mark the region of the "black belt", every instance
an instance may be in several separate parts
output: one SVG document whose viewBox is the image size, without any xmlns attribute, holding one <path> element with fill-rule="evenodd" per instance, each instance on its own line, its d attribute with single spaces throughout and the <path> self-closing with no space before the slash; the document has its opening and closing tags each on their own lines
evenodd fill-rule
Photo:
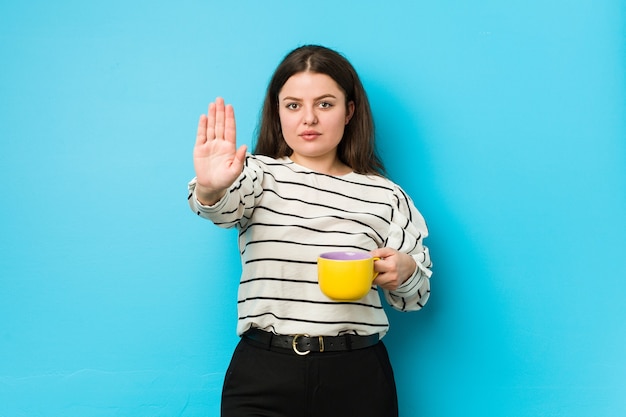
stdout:
<svg viewBox="0 0 626 417">
<path fill-rule="evenodd" d="M 347 351 L 366 348 L 374 345 L 379 342 L 379 335 L 375 334 L 366 336 L 361 336 L 349 334 L 338 336 L 310 336 L 306 334 L 288 335 L 278 335 L 256 328 L 252 328 L 243 334 L 243 337 L 258 343 L 269 349 L 273 347 L 285 349 L 292 349 L 297 355 L 306 355 L 312 352 L 332 352 Z"/>
</svg>

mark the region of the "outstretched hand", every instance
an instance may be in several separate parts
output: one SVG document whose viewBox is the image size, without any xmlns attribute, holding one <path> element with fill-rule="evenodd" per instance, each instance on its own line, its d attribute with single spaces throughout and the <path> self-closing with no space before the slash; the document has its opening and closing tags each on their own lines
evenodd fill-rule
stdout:
<svg viewBox="0 0 626 417">
<path fill-rule="evenodd" d="M 236 142 L 236 126 L 233 106 L 224 104 L 224 99 L 219 97 L 209 105 L 208 114 L 200 117 L 198 125 L 196 141 L 193 154 L 194 166 L 196 173 L 196 195 L 199 201 L 204 204 L 213 204 L 222 197 L 228 187 L 235 181 L 242 171 L 247 147 L 243 145 L 237 149 Z"/>
</svg>

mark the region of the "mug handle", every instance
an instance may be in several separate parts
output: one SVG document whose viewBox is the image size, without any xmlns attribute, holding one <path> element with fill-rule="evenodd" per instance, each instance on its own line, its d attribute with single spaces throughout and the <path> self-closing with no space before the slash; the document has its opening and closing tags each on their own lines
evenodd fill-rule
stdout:
<svg viewBox="0 0 626 417">
<path fill-rule="evenodd" d="M 376 271 L 374 271 L 372 280 L 373 280 L 377 277 L 379 273 Z M 380 260 L 380 257 L 373 257 L 373 260 L 374 262 Z"/>
</svg>

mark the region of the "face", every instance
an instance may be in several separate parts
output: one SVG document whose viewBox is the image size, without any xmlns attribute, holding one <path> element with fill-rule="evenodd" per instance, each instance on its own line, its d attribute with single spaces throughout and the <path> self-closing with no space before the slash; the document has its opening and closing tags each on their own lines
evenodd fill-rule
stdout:
<svg viewBox="0 0 626 417">
<path fill-rule="evenodd" d="M 294 162 L 312 169 L 331 174 L 345 173 L 346 167 L 337 159 L 337 147 L 342 139 L 345 128 L 354 111 L 354 102 L 346 103 L 346 97 L 342 90 L 332 78 L 325 74 L 306 72 L 300 72 L 290 77 L 283 86 L 278 96 L 279 114 L 283 136 L 287 144 L 293 151 L 290 157 Z"/>
</svg>

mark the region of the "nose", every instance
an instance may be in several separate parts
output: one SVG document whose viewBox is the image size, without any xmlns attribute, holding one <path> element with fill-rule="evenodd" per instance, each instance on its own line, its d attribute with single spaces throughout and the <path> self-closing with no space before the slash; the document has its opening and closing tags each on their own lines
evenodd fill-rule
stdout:
<svg viewBox="0 0 626 417">
<path fill-rule="evenodd" d="M 303 119 L 303 123 L 306 125 L 313 125 L 317 123 L 318 122 L 316 113 L 313 107 L 306 107 L 304 108 Z"/>
</svg>

